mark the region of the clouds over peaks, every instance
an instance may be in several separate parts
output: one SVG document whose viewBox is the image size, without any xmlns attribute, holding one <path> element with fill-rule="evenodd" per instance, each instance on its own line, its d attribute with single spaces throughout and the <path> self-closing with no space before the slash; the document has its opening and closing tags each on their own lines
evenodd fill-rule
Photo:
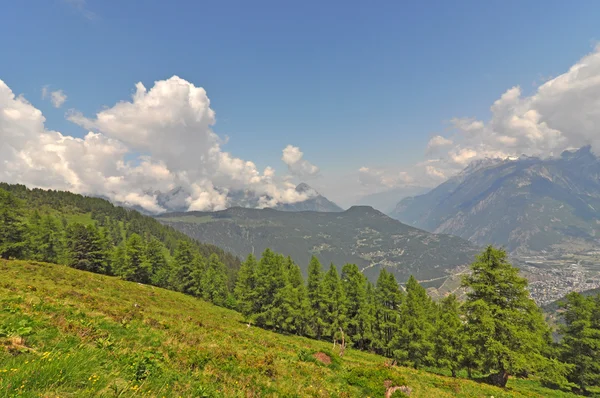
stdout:
<svg viewBox="0 0 600 398">
<path fill-rule="evenodd" d="M 3 161 L 0 165 L 0 180 L 45 188 L 64 189 L 91 195 L 102 195 L 115 201 L 157 212 L 165 210 L 157 203 L 156 191 L 165 192 L 181 186 L 188 195 L 185 200 L 189 210 L 215 210 L 227 208 L 229 192 L 242 190 L 251 192 L 258 197 L 258 206 L 273 206 L 279 203 L 294 203 L 308 198 L 305 193 L 297 192 L 294 185 L 276 176 L 273 168 L 267 167 L 260 171 L 252 161 L 240 159 L 222 149 L 223 141 L 211 130 L 216 121 L 206 90 L 176 76 L 157 82 L 149 89 L 139 82 L 131 100 L 119 102 L 89 118 L 78 111 L 69 111 L 67 118 L 90 132 L 83 138 L 70 137 L 45 128 L 45 119 L 41 112 L 21 96 L 16 96 L 4 82 L 0 81 L 0 155 Z M 315 175 L 319 169 L 305 160 L 299 148 L 291 145 L 284 149 L 284 161 L 293 175 Z M 44 95 L 62 105 L 66 97 L 62 91 L 50 92 L 46 87 Z"/>
<path fill-rule="evenodd" d="M 600 70 L 600 45 L 589 54 L 583 57 L 566 72 L 545 82 L 530 95 L 525 95 L 519 85 L 508 89 L 490 106 L 490 118 L 486 121 L 470 117 L 457 117 L 450 120 L 451 129 L 447 133 L 445 137 L 437 135 L 430 139 L 425 150 L 427 160 L 412 167 L 408 171 L 410 176 L 422 184 L 432 184 L 436 179 L 439 181 L 459 172 L 475 160 L 490 158 L 504 158 L 523 155 L 547 157 L 557 155 L 567 148 L 580 148 L 590 144 L 594 153 L 600 153 Z M 403 171 L 379 170 L 376 174 L 380 176 L 395 175 Z M 404 181 L 397 179 L 397 184 L 402 185 Z M 360 174 L 366 174 L 362 168 Z"/>
</svg>

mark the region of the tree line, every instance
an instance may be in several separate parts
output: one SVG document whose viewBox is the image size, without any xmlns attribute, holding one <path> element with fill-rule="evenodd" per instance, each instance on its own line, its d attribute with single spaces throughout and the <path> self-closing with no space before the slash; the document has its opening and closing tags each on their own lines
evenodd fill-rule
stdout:
<svg viewBox="0 0 600 398">
<path fill-rule="evenodd" d="M 553 341 L 551 329 L 527 291 L 527 282 L 507 260 L 506 253 L 490 246 L 471 264 L 471 273 L 462 280 L 467 296 L 461 301 L 453 294 L 435 303 L 414 277 L 410 277 L 403 289 L 392 274 L 383 267 L 375 284 L 371 283 L 354 264 L 345 264 L 340 271 L 332 263 L 326 271 L 315 256 L 310 260 L 306 280 L 297 264 L 290 258 L 266 249 L 259 259 L 250 254 L 243 263 L 217 248 L 199 243 L 137 212 L 116 207 L 104 200 L 56 191 L 28 190 L 24 186 L 0 184 L 0 257 L 50 262 L 179 291 L 241 312 L 248 322 L 277 332 L 305 336 L 377 353 L 405 366 L 446 368 L 454 376 L 465 369 L 469 377 L 486 375 L 488 382 L 505 387 L 509 376 L 537 375 L 546 386 L 585 392 L 589 387 L 600 385 L 600 296 L 585 297 L 577 293 L 569 294 L 562 306 L 559 342 Z"/>
<path fill-rule="evenodd" d="M 240 268 L 234 292 L 239 310 L 249 322 L 276 332 L 294 334 L 340 343 L 344 341 L 348 346 L 377 353 L 405 366 L 446 368 L 454 376 L 465 369 L 469 377 L 485 374 L 487 382 L 505 387 L 510 375 L 521 376 L 536 375 L 547 387 L 585 391 L 588 387 L 600 385 L 600 295 L 591 299 L 574 292 L 567 296 L 562 315 L 564 322 L 560 329 L 562 339 L 558 342 L 553 341 L 552 332 L 540 309 L 529 296 L 526 279 L 518 276 L 518 269 L 509 264 L 505 251 L 489 246 L 471 266 L 471 273 L 463 278 L 462 286 L 467 294 L 462 302 L 452 293 L 439 302 L 434 301 L 412 275 L 402 289 L 392 274 L 383 267 L 375 284 L 371 283 L 354 264 L 345 264 L 339 272 L 332 263 L 326 271 L 315 256 L 310 260 L 306 284 L 299 267 L 290 258 L 266 249 L 259 260 L 250 254 Z"/>
</svg>

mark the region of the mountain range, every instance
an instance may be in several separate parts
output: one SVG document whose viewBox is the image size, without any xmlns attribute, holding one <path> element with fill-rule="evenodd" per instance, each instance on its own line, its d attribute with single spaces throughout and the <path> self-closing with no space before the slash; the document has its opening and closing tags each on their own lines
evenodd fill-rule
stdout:
<svg viewBox="0 0 600 398">
<path fill-rule="evenodd" d="M 599 243 L 600 229 L 600 161 L 589 146 L 576 150 L 563 152 L 561 156 L 544 159 L 524 156 L 504 159 L 484 159 L 473 163 L 462 172 L 426 194 L 403 199 L 390 215 L 395 218 L 410 225 L 432 232 L 456 235 L 479 245 L 492 244 L 504 246 L 513 254 L 586 251 L 595 249 Z"/>
<path fill-rule="evenodd" d="M 307 199 L 293 203 L 281 203 L 274 207 L 274 209 L 284 211 L 307 211 L 330 212 L 339 212 L 344 210 L 340 207 L 326 198 L 317 191 L 305 183 L 299 183 L 295 189 L 297 192 L 306 194 Z M 186 199 L 191 195 L 183 187 L 179 186 L 167 192 L 156 191 L 147 193 L 156 196 L 157 204 L 168 212 L 184 212 L 188 210 L 189 205 Z M 256 208 L 260 208 L 260 196 L 250 190 L 236 190 L 228 192 L 228 207 L 235 207 Z M 144 209 L 136 208 L 136 210 L 144 212 Z"/>
<path fill-rule="evenodd" d="M 288 212 L 266 209 L 231 208 L 223 211 L 172 213 L 156 216 L 159 221 L 203 242 L 214 244 L 226 250 L 243 257 L 252 252 L 258 255 L 267 247 L 291 257 L 299 264 L 305 273 L 311 256 L 315 254 L 326 267 L 331 261 L 340 267 L 346 263 L 356 263 L 368 277 L 374 280 L 383 266 L 394 273 L 400 282 L 404 282 L 411 274 L 433 287 L 440 286 L 450 274 L 457 273 L 456 269 L 471 263 L 478 250 L 476 246 L 461 238 L 442 234 L 433 234 L 401 223 L 370 207 L 364 206 L 355 206 L 343 212 L 316 212 L 312 211 Z"/>
</svg>

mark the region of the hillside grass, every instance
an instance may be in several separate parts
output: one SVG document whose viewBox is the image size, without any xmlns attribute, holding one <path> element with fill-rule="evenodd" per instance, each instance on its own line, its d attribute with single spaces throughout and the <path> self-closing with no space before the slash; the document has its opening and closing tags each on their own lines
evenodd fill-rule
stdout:
<svg viewBox="0 0 600 398">
<path fill-rule="evenodd" d="M 384 383 L 389 380 L 394 385 L 408 385 L 412 390 L 411 397 L 570 397 L 575 395 L 544 389 L 534 380 L 511 380 L 506 390 L 464 379 L 457 379 L 407 368 L 386 366 L 386 358 L 349 349 L 341 359 L 332 344 L 299 337 L 281 335 L 247 325 L 239 314 L 178 293 L 57 265 L 16 261 L 0 261 L 0 397 L 295 397 L 383 397 L 386 389 Z M 329 364 L 320 363 L 313 355 L 318 352 L 326 353 L 333 361 Z"/>
</svg>

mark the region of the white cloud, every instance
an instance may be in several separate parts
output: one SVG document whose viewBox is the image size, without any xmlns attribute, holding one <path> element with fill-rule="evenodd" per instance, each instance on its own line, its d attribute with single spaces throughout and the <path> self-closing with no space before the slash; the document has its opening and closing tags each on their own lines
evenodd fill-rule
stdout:
<svg viewBox="0 0 600 398">
<path fill-rule="evenodd" d="M 303 152 L 297 146 L 288 145 L 283 151 L 282 160 L 288 167 L 289 172 L 294 175 L 303 178 L 308 178 L 316 176 L 319 172 L 319 168 L 309 162 L 303 158 Z"/>
<path fill-rule="evenodd" d="M 401 185 L 406 185 L 414 182 L 413 177 L 409 175 L 409 173 L 401 171 L 393 171 L 377 168 L 371 168 L 362 166 L 359 170 L 358 177 L 359 181 L 363 186 L 391 188 Z"/>
<path fill-rule="evenodd" d="M 431 153 L 441 148 L 447 147 L 453 144 L 453 141 L 450 139 L 448 139 L 439 135 L 436 135 L 430 139 L 427 145 L 427 153 Z"/>
<path fill-rule="evenodd" d="M 67 99 L 67 95 L 61 90 L 50 91 L 48 86 L 44 86 L 42 89 L 42 99 L 47 99 L 48 97 L 55 108 L 59 108 L 65 103 Z"/>
<path fill-rule="evenodd" d="M 91 131 L 83 138 L 76 138 L 45 129 L 45 117 L 22 96 L 16 96 L 0 79 L 0 181 L 17 182 L 37 187 L 69 190 L 81 193 L 104 196 L 116 201 L 158 212 L 163 210 L 157 202 L 156 191 L 166 192 L 180 185 L 189 195 L 185 200 L 191 210 L 216 210 L 226 208 L 229 203 L 228 193 L 237 190 L 250 191 L 259 198 L 259 204 L 265 206 L 295 202 L 306 199 L 307 195 L 295 191 L 293 184 L 277 179 L 271 166 L 260 172 L 253 162 L 237 158 L 221 149 L 222 141 L 211 129 L 216 120 L 205 90 L 175 76 L 167 80 L 157 81 L 149 91 L 139 82 L 131 101 L 122 101 L 97 113 L 92 119 L 73 110 L 68 115 L 68 119 Z M 301 155 L 292 166 L 309 171 L 315 166 L 307 166 Z"/>
<path fill-rule="evenodd" d="M 545 82 L 531 96 L 524 96 L 520 87 L 516 86 L 509 89 L 504 93 L 490 107 L 491 118 L 486 122 L 471 117 L 455 118 L 449 120 L 454 131 L 451 139 L 438 136 L 433 137 L 428 143 L 425 152 L 426 156 L 436 156 L 410 168 L 410 178 L 422 185 L 438 183 L 459 172 L 474 160 L 489 158 L 503 158 L 524 154 L 532 156 L 556 156 L 566 149 L 591 145 L 595 153 L 600 153 L 600 45 L 581 59 L 566 72 Z M 361 182 L 381 182 L 386 176 L 398 174 L 394 168 L 373 170 L 364 167 L 361 171 Z M 386 179 L 385 185 L 403 186 L 403 180 Z"/>
</svg>

